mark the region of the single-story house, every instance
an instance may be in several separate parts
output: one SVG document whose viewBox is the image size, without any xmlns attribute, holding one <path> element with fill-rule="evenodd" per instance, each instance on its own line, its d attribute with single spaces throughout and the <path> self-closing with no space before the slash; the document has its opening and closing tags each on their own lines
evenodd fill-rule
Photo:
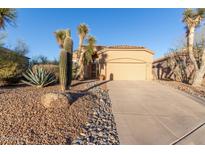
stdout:
<svg viewBox="0 0 205 154">
<path fill-rule="evenodd" d="M 93 56 L 93 60 L 94 62 L 85 68 L 86 72 L 85 77 L 88 78 L 99 78 L 100 74 L 104 76 L 106 80 L 152 80 L 152 68 L 153 58 L 154 52 L 144 47 L 137 46 L 119 45 L 117 46 L 96 46 L 95 53 Z"/>
<path fill-rule="evenodd" d="M 179 65 L 173 65 L 171 69 L 170 64 L 170 60 L 171 60 L 170 56 L 166 56 L 161 58 L 155 59 L 153 62 L 153 79 L 160 80 L 169 80 L 180 81 L 184 79 L 189 80 L 190 84 L 193 77 L 194 70 L 194 66 L 191 61 L 189 57 L 188 52 L 186 52 L 186 49 L 182 49 L 182 52 L 176 53 L 175 53 L 174 57 L 176 57 L 175 60 L 177 60 L 179 64 L 180 63 L 186 64 L 186 67 L 182 70 L 184 71 L 177 71 Z M 202 84 L 205 85 L 205 77 L 204 75 L 204 79 Z M 183 74 L 184 78 L 181 78 Z M 184 81 L 182 82 L 186 82 L 188 81 Z M 185 71 L 186 73 L 183 72 Z M 173 71 L 174 70 L 176 71 Z"/>
<path fill-rule="evenodd" d="M 194 67 L 191 62 L 189 56 L 187 51 L 186 53 L 186 49 L 182 49 L 182 51 L 181 52 L 173 53 L 172 56 L 170 55 L 165 56 L 154 60 L 153 63 L 153 77 L 154 79 L 165 80 L 171 80 L 180 81 L 180 80 L 176 75 L 179 64 L 177 65 L 172 62 L 171 64 L 171 60 L 174 61 L 174 60 L 185 65 L 186 65 L 186 67 L 185 69 L 187 77 L 191 76 L 194 70 Z M 172 71 L 175 70 L 177 71 Z"/>
</svg>

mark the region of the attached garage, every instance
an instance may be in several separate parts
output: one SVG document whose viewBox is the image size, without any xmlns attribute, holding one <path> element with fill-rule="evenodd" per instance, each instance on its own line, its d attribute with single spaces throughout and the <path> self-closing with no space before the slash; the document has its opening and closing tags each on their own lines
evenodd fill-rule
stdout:
<svg viewBox="0 0 205 154">
<path fill-rule="evenodd" d="M 132 63 L 108 63 L 107 66 L 107 75 L 111 75 L 110 76 L 112 75 L 112 79 L 115 80 L 146 80 L 146 64 Z M 128 71 L 131 70 L 133 71 Z M 109 78 L 108 76 L 106 77 Z"/>
<path fill-rule="evenodd" d="M 129 46 L 116 46 L 112 47 L 108 47 L 99 52 L 99 59 L 98 57 L 99 63 L 99 71 L 100 75 L 104 75 L 106 78 L 106 80 L 112 79 L 115 80 L 152 80 L 152 68 L 153 56 L 155 54 L 151 51 L 143 47 Z"/>
</svg>

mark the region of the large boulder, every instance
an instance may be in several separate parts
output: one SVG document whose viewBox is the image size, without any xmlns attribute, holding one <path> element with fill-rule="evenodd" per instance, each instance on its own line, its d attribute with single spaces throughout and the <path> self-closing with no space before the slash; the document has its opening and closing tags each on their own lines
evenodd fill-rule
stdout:
<svg viewBox="0 0 205 154">
<path fill-rule="evenodd" d="M 48 93 L 44 95 L 41 98 L 41 102 L 44 107 L 49 108 L 69 108 L 71 104 L 71 97 L 68 95 L 67 95 L 60 93 Z"/>
</svg>

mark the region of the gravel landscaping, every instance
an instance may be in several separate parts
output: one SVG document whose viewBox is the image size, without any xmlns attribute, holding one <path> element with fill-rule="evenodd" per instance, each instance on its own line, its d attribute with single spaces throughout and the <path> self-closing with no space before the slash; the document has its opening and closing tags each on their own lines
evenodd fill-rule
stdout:
<svg viewBox="0 0 205 154">
<path fill-rule="evenodd" d="M 111 145 L 115 144 L 115 145 L 119 144 L 119 140 L 116 128 L 116 123 L 115 123 L 111 108 L 111 101 L 108 94 L 107 90 L 103 88 L 103 89 L 99 87 L 100 86 L 95 87 L 95 83 L 89 83 L 88 86 L 89 92 L 97 96 L 95 100 L 93 100 L 97 105 L 96 107 L 91 110 L 93 111 L 91 115 L 89 115 L 89 120 L 83 127 L 79 137 L 75 138 L 77 139 L 72 142 L 72 144 L 84 144 L 93 145 L 91 144 L 104 145 L 111 144 Z"/>
<path fill-rule="evenodd" d="M 198 87 L 194 87 L 190 85 L 179 82 L 173 81 L 155 80 L 161 84 L 169 86 L 182 91 L 194 96 L 198 97 L 205 98 L 205 88 L 204 86 Z"/>
<path fill-rule="evenodd" d="M 73 100 L 70 108 L 53 108 L 55 109 L 45 108 L 41 103 L 40 98 L 45 94 L 52 92 L 56 93 L 59 92 L 60 87 L 55 85 L 43 88 L 38 88 L 26 86 L 14 86 L 0 87 L 0 124 L 1 122 L 0 131 L 0 144 L 119 144 L 119 141 L 113 115 L 111 109 L 111 103 L 107 91 L 99 87 L 101 86 L 94 86 L 99 82 L 88 81 L 83 82 L 73 82 L 72 90 L 69 93 Z"/>
</svg>

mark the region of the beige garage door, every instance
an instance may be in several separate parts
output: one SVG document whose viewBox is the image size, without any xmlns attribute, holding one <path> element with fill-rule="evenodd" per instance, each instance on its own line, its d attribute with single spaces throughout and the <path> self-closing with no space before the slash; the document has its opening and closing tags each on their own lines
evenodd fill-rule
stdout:
<svg viewBox="0 0 205 154">
<path fill-rule="evenodd" d="M 146 64 L 142 63 L 107 63 L 107 79 L 110 79 L 111 76 L 113 76 L 113 80 L 146 80 Z"/>
</svg>

